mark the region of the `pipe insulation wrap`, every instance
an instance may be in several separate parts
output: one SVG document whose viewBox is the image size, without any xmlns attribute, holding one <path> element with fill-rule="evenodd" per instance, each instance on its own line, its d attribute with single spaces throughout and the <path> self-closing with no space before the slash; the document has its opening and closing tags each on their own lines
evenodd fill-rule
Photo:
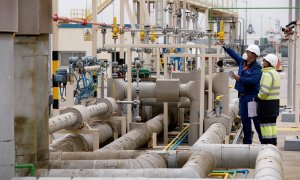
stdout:
<svg viewBox="0 0 300 180">
<path fill-rule="evenodd" d="M 109 111 L 107 110 L 109 109 L 107 104 L 105 103 L 98 103 L 100 104 L 92 105 L 87 107 L 90 113 L 90 117 L 92 117 L 102 114 L 104 114 Z"/>
<path fill-rule="evenodd" d="M 82 151 L 82 150 L 86 151 L 86 148 L 91 151 L 93 150 L 94 136 L 93 134 L 82 134 L 74 135 L 70 134 L 72 135 L 67 135 L 66 137 L 58 139 L 52 144 L 50 146 L 52 152 L 61 151 L 73 152 Z M 108 124 L 110 121 L 103 122 L 101 121 L 95 121 L 89 126 L 93 129 L 95 129 L 99 130 L 99 145 L 103 144 L 104 142 L 113 137 L 113 129 L 111 125 L 115 126 L 115 130 L 118 132 L 120 131 L 120 127 L 116 125 L 118 124 L 111 121 L 111 124 Z"/>
<path fill-rule="evenodd" d="M 166 164 L 163 158 L 157 154 L 155 153 L 145 152 L 141 152 L 143 153 L 136 153 L 134 159 L 118 159 L 96 160 L 54 160 L 50 161 L 48 165 L 40 168 L 55 169 L 136 169 L 157 168 L 167 168 Z"/>
<path fill-rule="evenodd" d="M 49 146 L 49 150 L 52 152 L 59 152 L 57 151 L 67 152 L 86 151 L 90 150 L 89 149 L 89 145 L 85 138 L 82 135 L 78 134 L 69 134 L 55 141 Z"/>
<path fill-rule="evenodd" d="M 75 130 L 80 128 L 84 125 L 82 124 L 86 122 L 90 119 L 90 113 L 88 108 L 82 105 L 76 105 L 72 107 L 69 107 L 63 110 L 62 113 L 63 114 L 71 112 L 75 114 L 77 118 L 77 122 L 74 124 L 66 128 L 67 129 L 71 130 Z"/>
<path fill-rule="evenodd" d="M 156 133 L 159 134 L 163 129 L 163 114 L 160 114 L 146 122 L 146 130 L 144 129 L 134 129 L 130 131 L 126 134 L 102 148 L 101 150 L 105 150 L 109 149 L 114 150 L 135 150 L 140 148 L 147 144 L 152 135 L 152 133 Z"/>
<path fill-rule="evenodd" d="M 216 167 L 219 168 L 254 168 L 256 163 L 256 158 L 259 152 L 264 146 L 265 145 L 256 145 L 236 144 L 198 144 L 192 147 L 193 150 L 201 150 L 211 152 L 216 159 L 217 164 Z"/>
<path fill-rule="evenodd" d="M 211 125 L 207 130 L 195 143 L 191 148 L 191 150 L 195 150 L 199 148 L 197 147 L 201 147 L 201 144 L 222 144 L 226 134 L 226 128 L 223 124 L 219 123 L 215 123 Z"/>
<path fill-rule="evenodd" d="M 284 173 L 282 163 L 282 157 L 279 149 L 275 146 L 271 145 L 268 145 L 263 148 L 259 152 L 256 159 L 256 163 L 255 170 L 254 179 L 264 180 L 266 179 L 270 179 L 283 180 L 284 178 Z"/>
<path fill-rule="evenodd" d="M 113 130 L 111 126 L 106 122 L 98 121 L 94 121 L 93 123 L 89 125 L 92 129 L 98 129 L 99 131 L 99 144 L 102 144 L 107 140 L 113 137 Z M 92 134 L 88 134 L 90 135 L 84 135 L 85 138 L 89 144 L 92 149 L 93 145 L 93 139 Z"/>
<path fill-rule="evenodd" d="M 132 159 L 136 157 L 138 153 L 142 152 L 141 151 L 133 150 L 102 150 L 101 148 L 101 150 L 90 152 L 51 152 L 50 155 L 49 159 L 52 160 L 97 160 L 116 159 Z"/>
<path fill-rule="evenodd" d="M 203 178 L 207 176 L 207 175 L 215 165 L 215 161 L 211 153 L 207 152 L 196 152 L 191 155 L 189 159 L 186 163 L 182 168 L 169 168 L 171 169 L 163 168 L 137 169 L 83 169 L 79 170 L 67 169 L 41 169 L 37 170 L 37 176 L 40 177 L 100 177 L 140 177 L 163 178 Z"/>
<path fill-rule="evenodd" d="M 50 118 L 49 121 L 49 133 L 51 134 L 59 130 L 64 129 L 75 124 L 77 121 L 77 117 L 74 113 L 70 112 L 54 117 Z"/>
</svg>

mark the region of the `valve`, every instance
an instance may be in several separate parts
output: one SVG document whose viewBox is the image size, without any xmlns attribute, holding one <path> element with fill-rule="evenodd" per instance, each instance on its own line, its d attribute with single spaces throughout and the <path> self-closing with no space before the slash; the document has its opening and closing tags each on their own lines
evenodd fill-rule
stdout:
<svg viewBox="0 0 300 180">
<path fill-rule="evenodd" d="M 113 39 L 118 39 L 119 28 L 117 26 L 117 18 L 115 17 L 113 17 L 113 22 L 112 35 Z"/>
<path fill-rule="evenodd" d="M 140 41 L 142 41 L 142 43 L 145 39 L 145 33 L 146 32 L 142 31 L 140 33 Z"/>
<path fill-rule="evenodd" d="M 221 44 L 223 44 L 224 40 L 224 34 L 225 36 L 224 29 L 224 22 L 221 20 L 219 23 L 219 28 L 220 26 L 219 32 L 216 33 L 216 37 L 218 37 L 218 40 L 219 38 Z"/>
<path fill-rule="evenodd" d="M 153 44 L 155 42 L 156 38 L 157 37 L 155 32 L 153 30 L 150 34 L 150 40 Z"/>
<path fill-rule="evenodd" d="M 220 96 L 217 96 L 214 102 L 214 104 L 215 108 L 214 106 L 215 113 L 217 117 L 220 116 L 221 116 L 222 104 L 221 97 L 222 99 L 223 95 L 218 95 Z"/>
</svg>

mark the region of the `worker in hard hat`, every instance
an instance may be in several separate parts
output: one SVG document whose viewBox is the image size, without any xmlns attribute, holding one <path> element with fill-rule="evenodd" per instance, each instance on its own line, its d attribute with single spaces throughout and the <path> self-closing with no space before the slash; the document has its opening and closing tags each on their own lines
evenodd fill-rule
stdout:
<svg viewBox="0 0 300 180">
<path fill-rule="evenodd" d="M 279 113 L 279 104 L 280 82 L 280 76 L 276 69 L 277 64 L 278 60 L 277 56 L 273 54 L 269 54 L 264 57 L 262 64 L 263 67 L 262 72 L 262 77 L 260 83 L 260 89 L 258 94 L 255 99 L 258 103 L 257 113 L 259 122 L 260 122 L 260 127 L 262 135 L 262 144 L 270 144 L 277 145 L 277 135 L 276 120 Z"/>
<path fill-rule="evenodd" d="M 248 102 L 253 101 L 254 97 L 256 97 L 259 91 L 261 74 L 262 74 L 261 70 L 261 66 L 259 64 L 256 59 L 260 54 L 260 48 L 256 45 L 249 45 L 246 50 L 246 54 L 244 57 L 245 59 L 242 57 L 229 47 L 223 46 L 224 50 L 234 59 L 239 66 L 238 73 L 232 75 L 236 81 L 235 88 L 238 92 L 240 114 L 243 126 L 244 137 L 243 142 L 245 144 L 252 144 L 252 137 L 253 139 L 252 130 L 252 122 L 250 117 L 248 117 Z M 257 117 L 253 117 L 252 119 L 259 138 L 261 143 L 262 141 L 260 126 L 259 121 L 258 122 Z"/>
</svg>

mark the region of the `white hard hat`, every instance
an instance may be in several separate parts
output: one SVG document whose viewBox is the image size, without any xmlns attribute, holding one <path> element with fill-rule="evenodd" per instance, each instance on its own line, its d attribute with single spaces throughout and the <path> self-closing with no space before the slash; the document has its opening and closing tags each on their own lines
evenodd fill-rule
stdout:
<svg viewBox="0 0 300 180">
<path fill-rule="evenodd" d="M 246 60 L 248 58 L 246 53 L 245 52 L 242 56 L 243 59 Z"/>
<path fill-rule="evenodd" d="M 267 54 L 264 58 L 265 60 L 271 64 L 271 66 L 276 67 L 278 62 L 278 59 L 276 55 L 272 54 Z"/>
<path fill-rule="evenodd" d="M 260 49 L 257 45 L 253 44 L 251 45 L 249 45 L 246 50 L 247 51 L 249 51 L 257 55 L 258 57 L 260 54 Z"/>
</svg>

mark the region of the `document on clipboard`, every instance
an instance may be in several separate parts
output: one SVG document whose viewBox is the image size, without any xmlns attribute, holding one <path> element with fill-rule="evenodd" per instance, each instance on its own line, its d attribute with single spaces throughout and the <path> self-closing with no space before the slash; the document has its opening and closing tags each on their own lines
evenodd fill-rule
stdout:
<svg viewBox="0 0 300 180">
<path fill-rule="evenodd" d="M 257 102 L 253 101 L 249 101 L 251 102 L 248 102 L 248 117 L 256 117 L 257 115 Z"/>
</svg>

